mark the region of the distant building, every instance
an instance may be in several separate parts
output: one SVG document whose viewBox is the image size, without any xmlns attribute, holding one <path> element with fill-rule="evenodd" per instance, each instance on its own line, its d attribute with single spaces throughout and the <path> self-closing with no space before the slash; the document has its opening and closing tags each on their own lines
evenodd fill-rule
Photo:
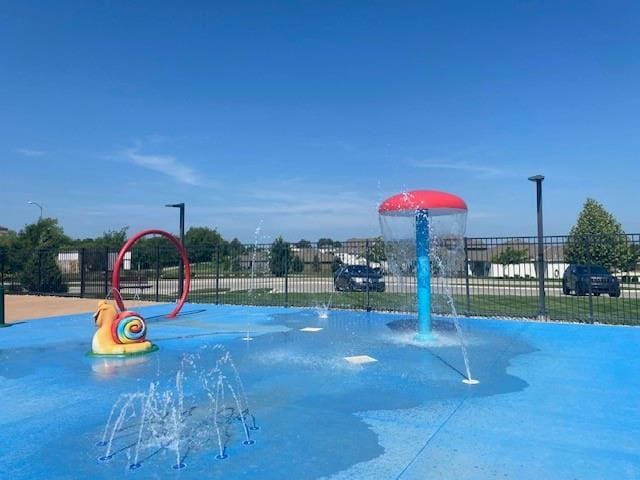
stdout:
<svg viewBox="0 0 640 480">
<path fill-rule="evenodd" d="M 303 248 L 294 253 L 302 260 L 304 267 L 304 272 L 313 272 L 317 273 L 322 272 L 331 272 L 331 267 L 335 257 L 334 253 L 328 252 L 323 249 L 319 250 L 314 248 Z"/>
<path fill-rule="evenodd" d="M 470 275 L 481 277 L 508 278 L 537 278 L 537 244 L 530 240 L 514 239 L 502 243 L 490 245 L 481 239 L 472 239 L 467 242 L 467 254 Z M 564 258 L 564 245 L 560 243 L 544 246 L 546 278 L 562 278 L 564 272 L 568 266 Z M 523 261 L 518 263 L 503 265 L 495 262 L 496 258 L 508 249 L 523 252 Z"/>
<path fill-rule="evenodd" d="M 67 251 L 58 253 L 57 258 L 57 264 L 63 274 L 78 274 L 80 271 L 80 252 L 76 251 Z M 131 251 L 129 251 L 124 254 L 122 265 L 122 270 L 131 270 Z M 109 266 L 108 264 L 109 271 L 113 271 L 118 254 L 118 252 L 109 252 Z"/>
<path fill-rule="evenodd" d="M 5 235 L 9 233 L 9 229 L 5 227 L 1 226 L 0 227 L 0 236 Z"/>
<path fill-rule="evenodd" d="M 255 252 L 238 255 L 239 256 L 233 258 L 230 266 L 232 271 L 241 271 L 252 272 L 255 274 L 266 274 L 270 272 L 269 251 L 261 250 L 256 250 Z"/>
<path fill-rule="evenodd" d="M 303 263 L 304 267 L 303 271 L 309 273 L 331 272 L 331 268 L 335 255 L 323 250 L 324 249 L 291 247 L 292 255 L 298 257 Z M 254 253 L 250 253 L 239 255 L 233 263 L 232 269 L 251 271 L 253 267 L 254 273 L 262 274 L 266 274 L 270 272 L 270 252 L 262 250 Z"/>
</svg>

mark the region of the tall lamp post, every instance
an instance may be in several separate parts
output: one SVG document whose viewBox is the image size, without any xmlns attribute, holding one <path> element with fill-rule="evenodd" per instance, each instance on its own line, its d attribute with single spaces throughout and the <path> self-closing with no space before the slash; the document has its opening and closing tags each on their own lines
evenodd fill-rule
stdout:
<svg viewBox="0 0 640 480">
<path fill-rule="evenodd" d="M 40 213 L 39 220 L 42 220 L 43 214 L 43 209 L 42 205 L 36 202 L 32 201 L 28 201 L 27 204 L 36 206 L 40 209 Z"/>
<path fill-rule="evenodd" d="M 546 320 L 548 319 L 545 302 L 545 273 L 544 262 L 543 229 L 542 198 L 542 181 L 546 178 L 542 175 L 534 175 L 536 176 L 529 177 L 528 180 L 536 183 L 537 213 L 537 258 L 538 268 L 539 290 L 539 305 L 538 320 Z"/>
<path fill-rule="evenodd" d="M 180 208 L 180 218 L 179 222 L 180 238 L 181 243 L 184 247 L 185 239 L 184 227 L 185 213 L 185 203 L 178 203 L 176 204 L 165 204 L 166 207 L 176 208 Z M 178 297 L 181 298 L 183 293 L 184 283 L 184 265 L 182 259 L 180 259 L 179 278 L 179 286 Z"/>
</svg>

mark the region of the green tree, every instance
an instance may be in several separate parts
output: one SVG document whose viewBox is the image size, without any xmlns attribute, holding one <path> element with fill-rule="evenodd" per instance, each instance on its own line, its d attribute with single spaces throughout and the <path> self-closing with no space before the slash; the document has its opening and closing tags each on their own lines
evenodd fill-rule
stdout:
<svg viewBox="0 0 640 480">
<path fill-rule="evenodd" d="M 129 228 L 127 225 L 118 230 L 106 230 L 101 236 L 94 238 L 88 238 L 73 241 L 73 245 L 77 247 L 81 247 L 93 249 L 103 249 L 108 248 L 113 251 L 118 251 L 123 246 L 127 239 L 127 232 Z"/>
<path fill-rule="evenodd" d="M 335 242 L 330 238 L 320 238 L 317 243 L 317 247 L 318 249 L 323 248 L 330 248 L 334 246 Z"/>
<path fill-rule="evenodd" d="M 18 240 L 23 248 L 32 249 L 57 249 L 63 246 L 68 246 L 72 245 L 72 240 L 64 232 L 57 219 L 51 218 L 42 218 L 37 222 L 25 226 L 18 234 Z"/>
<path fill-rule="evenodd" d="M 0 248 L 8 248 L 10 244 L 17 240 L 17 235 L 15 231 L 10 230 L 4 234 L 0 235 Z"/>
<path fill-rule="evenodd" d="M 375 262 L 379 263 L 387 260 L 385 249 L 384 239 L 382 237 L 378 237 L 371 241 L 369 243 L 368 260 L 371 262 Z"/>
<path fill-rule="evenodd" d="M 95 241 L 97 246 L 101 248 L 108 248 L 115 251 L 120 250 L 127 240 L 127 236 L 128 226 L 125 226 L 118 230 L 108 230 L 104 232 L 102 236 L 96 238 Z"/>
<path fill-rule="evenodd" d="M 504 265 L 524 263 L 530 260 L 528 252 L 526 250 L 518 249 L 509 246 L 500 253 L 496 255 L 492 258 L 492 262 L 498 264 Z"/>
<path fill-rule="evenodd" d="M 302 273 L 304 270 L 304 263 L 300 258 L 299 256 L 295 255 L 292 262 L 291 267 L 290 269 L 292 273 Z"/>
<path fill-rule="evenodd" d="M 236 238 L 234 238 L 230 243 L 229 241 L 228 247 L 227 254 L 233 256 L 238 256 L 244 253 L 246 253 L 246 250 L 242 243 Z"/>
<path fill-rule="evenodd" d="M 290 248 L 290 246 L 280 235 L 273 243 L 271 247 L 269 260 L 271 273 L 274 275 L 279 277 L 284 276 L 287 269 L 291 269 L 293 259 L 293 255 Z"/>
<path fill-rule="evenodd" d="M 187 249 L 190 262 L 195 263 L 211 261 L 214 255 L 216 248 L 221 247 L 226 243 L 217 230 L 206 227 L 190 227 L 185 235 L 185 245 Z"/>
<path fill-rule="evenodd" d="M 574 264 L 587 264 L 600 265 L 611 270 L 616 269 L 626 269 L 633 260 L 634 253 L 629 244 L 620 223 L 599 203 L 593 199 L 587 198 L 576 224 L 571 230 L 565 248 L 565 257 L 567 262 Z"/>
<path fill-rule="evenodd" d="M 241 242 L 235 237 L 228 245 L 226 249 L 226 255 L 229 259 L 229 264 L 231 272 L 238 272 L 241 268 L 240 255 L 244 254 L 246 250 Z"/>
<path fill-rule="evenodd" d="M 331 265 L 331 269 L 334 276 L 342 269 L 344 264 L 343 263 L 338 257 L 334 257 L 334 258 Z"/>
<path fill-rule="evenodd" d="M 628 262 L 624 269 L 626 271 L 636 271 L 637 267 L 640 260 L 640 244 L 632 243 L 629 248 L 630 248 L 630 257 Z"/>
<path fill-rule="evenodd" d="M 17 233 L 12 230 L 0 237 L 0 268 L 4 273 L 13 274 L 21 271 L 27 259 L 27 250 L 21 247 Z"/>
<path fill-rule="evenodd" d="M 316 273 L 319 273 L 321 270 L 321 265 L 319 257 L 316 253 L 313 258 L 312 265 L 312 271 Z"/>
<path fill-rule="evenodd" d="M 52 293 L 60 293 L 67 292 L 67 285 L 63 279 L 62 274 L 56 260 L 57 255 L 57 251 L 47 250 L 37 250 L 30 255 L 20 277 L 21 286 L 31 292 Z"/>
<path fill-rule="evenodd" d="M 129 227 L 125 226 L 118 230 L 109 230 L 104 232 L 101 236 L 94 238 L 87 238 L 73 241 L 73 246 L 79 249 L 84 249 L 83 254 L 84 256 L 83 261 L 85 268 L 90 271 L 100 270 L 104 270 L 105 266 L 105 251 L 118 252 L 127 240 L 127 232 Z"/>
<path fill-rule="evenodd" d="M 176 249 L 166 238 L 157 236 L 155 237 L 144 237 L 139 240 L 131 250 L 131 262 L 133 270 L 142 269 L 155 269 L 158 265 L 161 269 L 167 267 L 178 267 L 180 260 L 180 255 Z"/>
<path fill-rule="evenodd" d="M 59 248 L 73 244 L 71 239 L 66 235 L 56 219 L 50 218 L 43 218 L 32 224 L 27 225 L 19 232 L 17 239 L 21 260 L 25 260 L 20 276 L 20 280 L 23 287 L 30 291 L 53 293 L 67 292 L 67 286 L 63 280 L 61 272 L 56 260 Z"/>
<path fill-rule="evenodd" d="M 310 241 L 303 239 L 299 240 L 296 245 L 299 248 L 311 248 L 312 245 Z"/>
<path fill-rule="evenodd" d="M 220 266 L 220 268 L 222 272 L 230 272 L 232 268 L 231 260 L 229 256 L 226 256 L 221 259 Z"/>
</svg>

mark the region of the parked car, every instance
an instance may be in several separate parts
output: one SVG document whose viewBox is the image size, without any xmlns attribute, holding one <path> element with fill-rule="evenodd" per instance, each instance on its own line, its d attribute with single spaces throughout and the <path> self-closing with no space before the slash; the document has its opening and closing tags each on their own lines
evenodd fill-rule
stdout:
<svg viewBox="0 0 640 480">
<path fill-rule="evenodd" d="M 573 290 L 577 296 L 587 295 L 590 290 L 593 295 L 598 296 L 602 293 L 606 293 L 613 297 L 619 297 L 621 292 L 619 280 L 611 274 L 608 270 L 601 266 L 595 265 L 572 265 L 568 267 L 564 273 L 562 283 L 562 290 L 565 295 L 569 295 Z"/>
<path fill-rule="evenodd" d="M 334 279 L 335 291 L 366 291 L 385 292 L 385 284 L 384 279 L 380 270 L 365 266 L 359 265 L 344 266 L 337 270 Z"/>
</svg>

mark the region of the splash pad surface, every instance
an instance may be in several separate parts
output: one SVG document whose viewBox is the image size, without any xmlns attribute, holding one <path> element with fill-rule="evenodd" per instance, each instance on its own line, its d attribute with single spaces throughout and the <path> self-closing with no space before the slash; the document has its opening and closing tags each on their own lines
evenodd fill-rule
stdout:
<svg viewBox="0 0 640 480">
<path fill-rule="evenodd" d="M 640 330 L 634 328 L 470 319 L 460 319 L 468 341 L 469 358 L 481 384 L 469 386 L 462 383 L 463 362 L 450 318 L 435 318 L 438 341 L 424 343 L 414 342 L 415 319 L 405 315 L 330 310 L 327 320 L 319 318 L 315 310 L 186 305 L 184 312 L 205 308 L 203 312 L 170 319 L 149 320 L 148 329 L 160 351 L 122 363 L 85 357 L 94 327 L 89 313 L 18 325 L 0 334 L 0 391 L 5 402 L 0 414 L 0 477 L 17 479 L 62 478 L 228 478 L 295 479 L 542 478 L 638 478 L 640 474 L 640 447 L 636 442 L 640 428 L 640 394 L 634 372 L 640 371 Z M 171 387 L 187 355 L 204 372 L 212 367 L 222 350 L 229 353 L 241 378 L 251 413 L 259 430 L 250 432 L 254 444 L 247 445 L 237 417 L 229 415 L 225 459 L 218 459 L 215 438 L 207 436 L 199 426 L 207 400 L 189 370 L 185 370 L 184 411 L 190 410 L 189 430 L 180 433 L 182 468 L 174 469 L 176 462 L 170 447 L 143 450 L 136 469 L 130 469 L 140 421 L 138 416 L 115 433 L 113 458 L 100 462 L 105 448 L 99 446 L 111 409 L 121 395 L 147 391 L 151 382 L 157 382 L 159 391 Z M 344 358 L 367 355 L 378 361 L 354 366 Z M 139 309 L 147 318 L 167 311 L 167 306 Z M 323 329 L 312 334 L 299 331 L 306 327 Z M 242 341 L 249 334 L 254 341 Z"/>
</svg>

